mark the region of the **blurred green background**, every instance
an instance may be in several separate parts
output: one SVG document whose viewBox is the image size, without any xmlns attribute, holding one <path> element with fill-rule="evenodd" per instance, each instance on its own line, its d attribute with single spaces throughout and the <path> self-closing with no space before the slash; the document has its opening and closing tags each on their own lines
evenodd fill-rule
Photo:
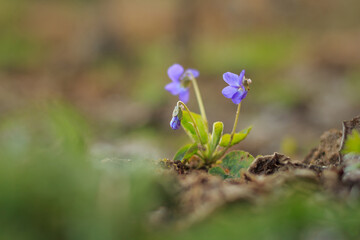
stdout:
<svg viewBox="0 0 360 240">
<path fill-rule="evenodd" d="M 126 1 L 114 0 L 41 1 L 10 0 L 0 2 L 0 114 L 5 116 L 14 110 L 51 99 L 61 99 L 76 107 L 86 118 L 95 130 L 96 141 L 100 144 L 122 146 L 123 155 L 130 154 L 133 143 L 144 149 L 144 156 L 171 157 L 177 147 L 186 141 L 186 136 L 180 131 L 174 132 L 168 127 L 172 109 L 177 99 L 164 90 L 164 86 L 169 80 L 165 72 L 170 65 L 177 63 L 200 70 L 199 84 L 206 105 L 209 121 L 224 120 L 226 131 L 231 130 L 236 107 L 221 95 L 221 89 L 226 85 L 222 79 L 222 73 L 229 71 L 239 73 L 243 68 L 254 82 L 251 91 L 243 105 L 239 129 L 252 124 L 254 128 L 248 139 L 238 146 L 254 154 L 266 154 L 282 150 L 293 156 L 303 157 L 309 149 L 316 144 L 319 136 L 323 131 L 333 127 L 340 128 L 342 120 L 348 119 L 359 113 L 360 101 L 360 22 L 358 14 L 359 2 L 355 0 L 339 1 L 335 0 L 305 1 L 261 0 L 252 1 L 158 0 L 147 1 L 143 0 Z M 190 106 L 193 111 L 198 112 L 193 93 Z"/>
<path fill-rule="evenodd" d="M 48 1 L 4 0 L 0 4 L 0 239 L 165 239 L 173 238 L 200 239 L 206 236 L 223 237 L 226 232 L 231 237 L 245 236 L 249 239 L 332 239 L 356 238 L 358 234 L 359 204 L 334 206 L 332 202 L 315 201 L 296 193 L 280 203 L 276 202 L 255 211 L 243 205 L 230 206 L 200 225 L 181 232 L 149 230 L 145 223 L 150 212 L 165 204 L 173 197 L 164 184 L 171 179 L 160 178 L 151 164 L 153 160 L 165 157 L 171 158 L 176 149 L 188 140 L 183 131 L 172 131 L 169 126 L 172 111 L 177 99 L 163 89 L 169 80 L 166 74 L 167 68 L 174 63 L 197 69 L 201 72 L 198 82 L 204 99 L 209 121 L 224 121 L 227 132 L 231 130 L 236 108 L 232 102 L 222 96 L 221 89 L 226 86 L 221 75 L 228 71 L 239 73 L 243 68 L 253 81 L 252 88 L 242 107 L 238 129 L 253 125 L 253 130 L 247 139 L 237 147 L 256 155 L 281 151 L 295 158 L 302 159 L 311 147 L 316 146 L 321 133 L 330 128 L 341 128 L 341 121 L 359 114 L 360 104 L 360 37 L 359 0 L 322 0 L 312 1 L 258 0 L 254 1 L 216 0 L 107 0 Z M 193 91 L 189 105 L 193 111 L 198 112 Z"/>
</svg>

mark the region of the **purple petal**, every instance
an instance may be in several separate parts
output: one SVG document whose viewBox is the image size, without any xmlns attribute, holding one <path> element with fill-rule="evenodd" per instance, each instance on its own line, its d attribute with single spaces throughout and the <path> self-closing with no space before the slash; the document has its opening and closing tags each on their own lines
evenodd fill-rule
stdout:
<svg viewBox="0 0 360 240">
<path fill-rule="evenodd" d="M 183 103 L 187 103 L 189 99 L 189 90 L 187 89 L 185 90 L 184 90 L 179 93 L 179 97 L 180 101 L 185 102 Z"/>
<path fill-rule="evenodd" d="M 175 64 L 169 67 L 167 72 L 170 79 L 174 82 L 180 82 L 180 78 L 183 73 L 184 73 L 184 69 L 181 65 L 177 64 Z"/>
<path fill-rule="evenodd" d="M 227 98 L 232 98 L 237 91 L 238 91 L 237 88 L 230 86 L 225 87 L 222 91 L 222 94 Z"/>
<path fill-rule="evenodd" d="M 247 91 L 239 91 L 233 95 L 232 99 L 233 103 L 238 104 L 247 96 Z"/>
<path fill-rule="evenodd" d="M 180 119 L 176 116 L 172 118 L 170 122 L 170 127 L 175 130 L 179 129 L 181 124 L 181 123 Z"/>
<path fill-rule="evenodd" d="M 241 99 L 241 101 L 246 98 L 246 97 L 248 93 L 248 91 L 244 91 L 242 94 Z"/>
<path fill-rule="evenodd" d="M 245 70 L 242 70 L 239 76 L 240 84 L 241 86 L 243 84 L 243 80 L 245 76 Z"/>
<path fill-rule="evenodd" d="M 233 73 L 229 72 L 225 73 L 224 72 L 223 77 L 224 81 L 231 86 L 235 87 L 239 87 L 241 84 L 241 82 L 239 76 Z"/>
<path fill-rule="evenodd" d="M 179 94 L 182 90 L 184 88 L 182 88 L 180 83 L 176 82 L 172 82 L 168 84 L 165 87 L 165 89 L 171 93 L 171 94 L 175 95 Z"/>
<path fill-rule="evenodd" d="M 187 69 L 186 72 L 190 72 L 195 78 L 199 77 L 200 74 L 198 70 L 194 69 Z"/>
</svg>

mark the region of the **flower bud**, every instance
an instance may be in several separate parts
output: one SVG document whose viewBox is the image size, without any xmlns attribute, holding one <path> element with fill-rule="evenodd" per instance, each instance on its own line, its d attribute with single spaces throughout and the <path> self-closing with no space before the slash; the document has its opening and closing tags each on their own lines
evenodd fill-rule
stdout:
<svg viewBox="0 0 360 240">
<path fill-rule="evenodd" d="M 172 129 L 176 130 L 180 128 L 182 116 L 183 115 L 182 110 L 179 105 L 176 105 L 173 112 L 171 122 L 170 120 L 170 125 Z"/>
<path fill-rule="evenodd" d="M 172 117 L 173 115 L 173 117 L 178 116 L 179 120 L 181 121 L 183 113 L 182 114 L 182 110 L 179 105 L 176 105 L 173 111 Z"/>
<path fill-rule="evenodd" d="M 252 82 L 252 80 L 250 79 L 244 78 L 243 83 L 244 88 L 245 86 L 246 91 L 249 91 L 250 89 L 250 85 Z"/>
<path fill-rule="evenodd" d="M 176 116 L 172 118 L 170 122 L 170 127 L 175 130 L 179 129 L 181 124 L 181 120 L 177 117 L 179 116 Z"/>
</svg>

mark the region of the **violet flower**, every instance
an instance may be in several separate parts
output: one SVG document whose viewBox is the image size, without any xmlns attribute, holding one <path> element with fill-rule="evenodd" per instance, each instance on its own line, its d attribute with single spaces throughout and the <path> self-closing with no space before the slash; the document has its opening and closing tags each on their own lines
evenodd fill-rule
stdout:
<svg viewBox="0 0 360 240">
<path fill-rule="evenodd" d="M 227 98 L 231 98 L 234 103 L 238 104 L 246 97 L 248 92 L 245 88 L 243 82 L 245 75 L 245 70 L 242 70 L 242 71 L 239 76 L 233 73 L 229 72 L 223 74 L 223 78 L 225 82 L 229 84 L 230 85 L 226 87 L 222 90 L 222 94 Z"/>
<path fill-rule="evenodd" d="M 190 73 L 195 77 L 195 78 L 199 76 L 199 71 L 198 71 L 194 69 L 187 69 L 185 72 L 184 69 L 181 65 L 177 64 L 175 64 L 169 67 L 167 72 L 169 77 L 172 81 L 172 82 L 166 85 L 165 88 L 169 92 L 174 95 L 179 95 L 179 98 L 181 102 L 187 103 L 189 99 L 189 89 L 186 85 L 182 80 L 186 77 L 188 77 Z"/>
<path fill-rule="evenodd" d="M 181 122 L 178 116 L 175 116 L 171 119 L 170 124 L 171 128 L 175 130 L 179 129 L 181 124 Z"/>
</svg>

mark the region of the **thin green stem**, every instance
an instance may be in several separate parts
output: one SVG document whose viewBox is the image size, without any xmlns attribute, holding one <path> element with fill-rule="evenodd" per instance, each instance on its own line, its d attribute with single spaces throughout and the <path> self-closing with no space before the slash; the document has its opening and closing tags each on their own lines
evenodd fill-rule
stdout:
<svg viewBox="0 0 360 240">
<path fill-rule="evenodd" d="M 238 105 L 237 111 L 236 114 L 234 123 L 230 138 L 230 141 L 228 146 L 230 146 L 232 141 L 237 127 L 238 121 L 239 116 L 241 108 L 241 101 Z"/>
<path fill-rule="evenodd" d="M 240 112 L 241 108 L 241 101 L 238 105 L 238 106 L 236 114 L 234 123 L 230 138 L 229 144 L 218 154 L 217 153 L 216 158 L 221 158 L 226 152 L 230 147 L 235 134 L 238 122 Z"/>
<path fill-rule="evenodd" d="M 191 112 L 186 105 L 186 104 L 181 101 L 178 101 L 177 103 L 178 105 L 182 105 L 188 113 L 192 122 L 193 122 L 194 128 L 196 132 L 197 136 L 199 139 L 199 140 L 201 144 L 201 140 L 200 133 L 199 133 L 197 125 L 191 113 Z"/>
<path fill-rule="evenodd" d="M 204 106 L 200 92 L 200 91 L 197 84 L 196 78 L 190 73 L 189 75 L 190 75 L 189 77 L 193 84 L 195 93 L 198 103 L 200 111 L 202 117 L 205 121 L 207 124 L 207 119 L 205 111 Z"/>
</svg>

